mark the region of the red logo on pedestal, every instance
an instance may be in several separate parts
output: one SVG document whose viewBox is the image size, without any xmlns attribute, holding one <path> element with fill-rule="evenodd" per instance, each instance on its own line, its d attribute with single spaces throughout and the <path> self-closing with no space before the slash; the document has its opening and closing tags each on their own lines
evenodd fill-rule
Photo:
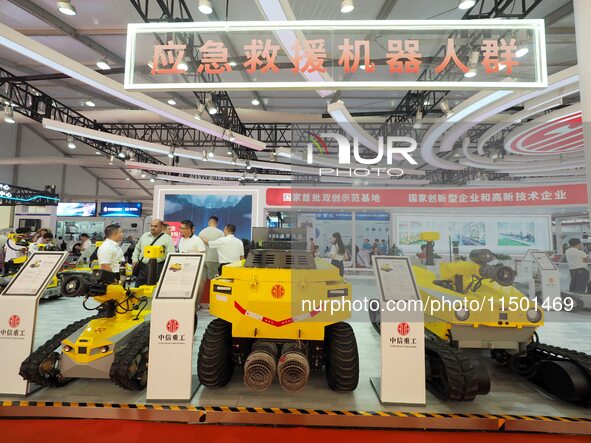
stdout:
<svg viewBox="0 0 591 443">
<path fill-rule="evenodd" d="M 177 320 L 173 319 L 172 319 L 167 322 L 166 327 L 168 332 L 172 333 L 176 332 L 179 328 L 179 323 Z"/>
<path fill-rule="evenodd" d="M 277 284 L 272 287 L 272 292 L 271 290 L 272 296 L 273 298 L 278 299 L 282 298 L 285 294 L 285 289 L 282 285 L 278 284 Z"/>
<path fill-rule="evenodd" d="M 17 315 L 11 315 L 8 321 L 9 327 L 13 328 L 13 329 L 18 327 L 20 323 L 21 320 L 19 316 Z"/>
<path fill-rule="evenodd" d="M 400 322 L 397 327 L 397 331 L 401 336 L 405 336 L 409 334 L 410 330 L 410 328 L 409 324 L 405 322 Z"/>
</svg>

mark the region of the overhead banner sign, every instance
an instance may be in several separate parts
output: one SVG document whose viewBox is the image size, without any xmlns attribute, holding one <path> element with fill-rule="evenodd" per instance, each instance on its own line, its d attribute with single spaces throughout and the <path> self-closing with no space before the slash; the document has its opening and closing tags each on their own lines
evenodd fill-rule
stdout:
<svg viewBox="0 0 591 443">
<path fill-rule="evenodd" d="M 373 207 L 451 208 L 468 207 L 486 207 L 588 205 L 586 184 L 565 184 L 563 185 L 547 185 L 505 188 L 456 188 L 443 189 L 419 188 L 415 189 L 369 188 L 344 189 L 336 188 L 327 189 L 319 188 L 266 188 L 266 205 L 272 207 Z"/>
<path fill-rule="evenodd" d="M 545 29 L 544 20 L 352 21 L 324 21 L 155 23 L 128 25 L 125 79 L 125 88 L 132 90 L 258 90 L 281 89 L 336 90 L 356 89 L 447 90 L 541 88 L 547 87 Z M 430 69 L 433 75 L 420 75 Z M 248 74 L 246 81 L 241 72 Z"/>
</svg>

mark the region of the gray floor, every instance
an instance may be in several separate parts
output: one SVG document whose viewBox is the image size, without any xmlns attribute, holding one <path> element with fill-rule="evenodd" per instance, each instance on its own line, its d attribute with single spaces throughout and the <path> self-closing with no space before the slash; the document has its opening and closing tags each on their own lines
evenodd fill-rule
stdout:
<svg viewBox="0 0 591 443">
<path fill-rule="evenodd" d="M 241 370 L 236 370 L 233 379 L 228 386 L 220 389 L 211 389 L 200 387 L 192 401 L 194 405 L 216 406 L 284 407 L 347 410 L 370 410 L 516 414 L 586 417 L 591 416 L 590 410 L 553 399 L 529 383 L 509 374 L 492 362 L 486 352 L 475 351 L 474 355 L 485 362 L 491 374 L 492 384 L 491 393 L 470 403 L 442 402 L 429 393 L 426 406 L 381 405 L 368 379 L 379 375 L 379 337 L 367 320 L 367 313 L 355 313 L 352 320 L 358 343 L 361 365 L 360 385 L 353 393 L 339 394 L 328 389 L 323 373 L 313 373 L 305 390 L 296 394 L 290 394 L 283 391 L 277 383 L 263 393 L 254 393 L 243 387 Z M 77 380 L 62 388 L 43 389 L 30 396 L 29 400 L 48 401 L 139 403 L 145 402 L 145 393 L 135 393 L 122 390 L 113 385 L 107 380 Z M 546 314 L 546 324 L 538 330 L 542 342 L 566 347 L 591 354 L 591 310 L 580 313 L 551 312 Z M 80 299 L 59 299 L 41 302 L 35 344 L 36 348 L 69 323 L 89 315 L 82 307 Z M 368 297 L 377 295 L 373 280 L 353 279 L 353 293 Z M 207 312 L 200 311 L 194 351 L 196 355 L 201 338 L 206 326 L 211 319 Z"/>
</svg>

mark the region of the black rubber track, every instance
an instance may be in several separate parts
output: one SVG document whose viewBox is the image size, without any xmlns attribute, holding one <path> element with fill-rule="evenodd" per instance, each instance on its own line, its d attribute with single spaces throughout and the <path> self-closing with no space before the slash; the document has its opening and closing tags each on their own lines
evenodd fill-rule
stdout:
<svg viewBox="0 0 591 443">
<path fill-rule="evenodd" d="M 233 370 L 233 365 L 231 356 L 232 336 L 232 324 L 222 319 L 214 319 L 208 325 L 201 342 L 198 355 L 198 376 L 200 381 L 204 386 L 211 387 L 219 387 L 224 386 L 230 381 Z"/>
<path fill-rule="evenodd" d="M 339 322 L 325 327 L 325 350 L 326 354 L 325 359 L 327 381 L 330 388 L 335 391 L 342 392 L 349 392 L 355 390 L 358 384 L 359 376 L 359 358 L 356 340 L 353 329 L 349 324 L 343 322 Z"/>
<path fill-rule="evenodd" d="M 425 355 L 429 369 L 426 375 L 428 389 L 434 394 L 440 398 L 445 400 L 466 401 L 472 401 L 478 395 L 479 387 L 478 375 L 476 372 L 476 368 L 469 357 L 461 352 L 445 343 L 441 343 L 427 339 L 425 342 Z"/>
<path fill-rule="evenodd" d="M 133 332 L 129 342 L 126 347 L 116 353 L 113 364 L 111 366 L 109 376 L 112 382 L 124 389 L 137 391 L 145 389 L 147 382 L 148 358 L 150 323 L 146 321 Z"/>
<path fill-rule="evenodd" d="M 60 378 L 58 369 L 49 374 L 44 375 L 39 372 L 39 365 L 48 358 L 53 358 L 56 362 L 60 355 L 56 350 L 60 347 L 62 341 L 86 325 L 90 321 L 101 317 L 101 315 L 95 315 L 75 322 L 63 329 L 35 351 L 26 359 L 22 362 L 19 373 L 24 379 L 42 386 L 51 387 L 57 387 L 62 386 L 67 383 L 70 379 L 64 379 Z"/>
</svg>

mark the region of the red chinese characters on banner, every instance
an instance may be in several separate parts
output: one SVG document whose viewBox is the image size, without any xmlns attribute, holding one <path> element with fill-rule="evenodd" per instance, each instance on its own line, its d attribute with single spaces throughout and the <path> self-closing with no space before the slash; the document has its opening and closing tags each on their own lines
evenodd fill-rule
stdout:
<svg viewBox="0 0 591 443">
<path fill-rule="evenodd" d="M 419 69 L 422 63 L 421 59 L 422 55 L 419 51 L 419 40 L 389 40 L 388 43 L 387 64 L 389 65 L 389 73 L 419 73 Z"/>
<path fill-rule="evenodd" d="M 201 63 L 196 71 L 201 74 L 204 70 L 208 74 L 220 74 L 224 72 L 231 72 L 232 68 L 228 62 L 228 50 L 222 42 L 216 42 L 208 39 L 198 50 L 202 54 L 201 59 Z"/>
<path fill-rule="evenodd" d="M 467 73 L 469 69 L 459 58 L 456 52 L 454 39 L 449 38 L 447 44 L 446 55 L 442 63 L 435 68 L 435 72 L 439 74 L 447 68 L 449 64 L 453 61 L 455 64 L 462 72 Z"/>
<path fill-rule="evenodd" d="M 299 40 L 296 41 L 293 47 L 294 55 L 291 60 L 294 65 L 291 71 L 295 73 L 302 72 L 306 72 L 310 73 L 315 72 L 325 73 L 324 63 L 327 57 L 324 39 L 318 39 L 316 40 L 305 40 L 303 48 Z"/>
<path fill-rule="evenodd" d="M 518 66 L 519 62 L 515 60 L 517 49 L 516 40 L 512 38 L 508 44 L 505 39 L 501 39 L 499 48 L 499 40 L 483 40 L 482 47 L 482 52 L 484 57 L 483 64 L 486 74 L 497 73 L 500 71 L 500 64 L 502 63 L 507 69 L 507 74 L 513 74 L 513 66 Z"/>
<path fill-rule="evenodd" d="M 375 71 L 375 64 L 371 62 L 370 51 L 370 44 L 369 40 L 356 40 L 353 45 L 351 45 L 349 39 L 345 37 L 343 44 L 338 46 L 338 49 L 342 51 L 341 56 L 338 61 L 339 66 L 344 66 L 344 73 L 354 73 L 359 69 L 360 65 L 361 54 L 363 51 L 364 60 L 363 64 L 365 71 L 370 73 Z"/>
<path fill-rule="evenodd" d="M 172 41 L 169 41 L 168 44 L 162 45 L 155 45 L 153 55 L 151 74 L 184 74 L 185 70 L 178 69 L 178 65 L 183 61 L 186 49 L 186 44 L 176 44 Z"/>
<path fill-rule="evenodd" d="M 507 207 L 573 205 L 587 205 L 587 190 L 585 184 L 567 184 L 563 185 L 505 188 L 461 189 L 456 188 L 444 189 L 390 189 L 370 188 L 363 190 L 322 189 L 316 188 L 267 188 L 266 200 L 267 206 L 323 207 L 394 207 L 439 208 L 476 207 Z"/>
<path fill-rule="evenodd" d="M 264 45 L 263 44 L 262 40 L 252 39 L 250 44 L 244 46 L 247 61 L 243 63 L 247 73 L 251 74 L 257 71 L 257 68 L 261 66 L 260 72 L 264 73 L 270 70 L 277 73 L 280 69 L 276 66 L 275 62 L 280 46 L 278 45 L 273 45 L 271 39 L 266 39 Z"/>
</svg>

